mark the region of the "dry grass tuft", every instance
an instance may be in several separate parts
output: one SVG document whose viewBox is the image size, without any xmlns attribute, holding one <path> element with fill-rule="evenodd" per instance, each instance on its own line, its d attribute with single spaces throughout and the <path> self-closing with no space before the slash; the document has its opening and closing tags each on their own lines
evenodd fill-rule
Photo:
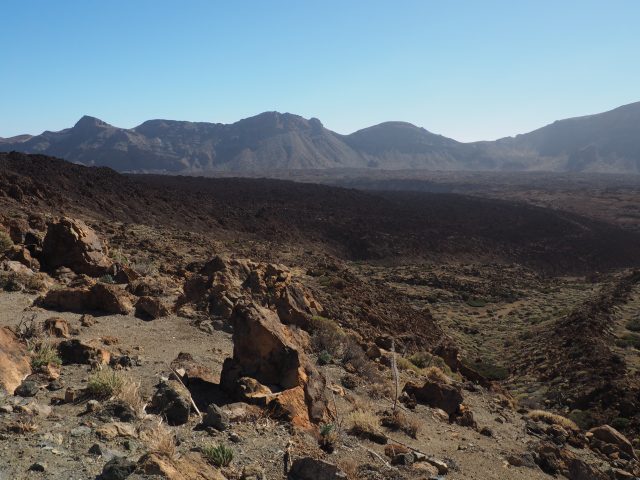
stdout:
<svg viewBox="0 0 640 480">
<path fill-rule="evenodd" d="M 380 431 L 379 427 L 380 423 L 378 418 L 373 412 L 362 410 L 355 410 L 348 415 L 346 420 L 349 426 L 349 432 L 358 436 L 363 436 L 378 435 Z"/>
<path fill-rule="evenodd" d="M 430 381 L 440 383 L 450 384 L 451 380 L 439 367 L 435 366 L 430 366 L 424 370 L 424 374 Z"/>
<path fill-rule="evenodd" d="M 131 407 L 139 416 L 143 413 L 145 405 L 140 393 L 140 384 L 121 372 L 108 368 L 104 368 L 91 375 L 88 381 L 87 390 L 88 395 L 96 398 L 105 399 L 114 398 L 122 401 Z"/>
<path fill-rule="evenodd" d="M 569 419 L 560 415 L 550 412 L 542 410 L 533 410 L 528 412 L 527 416 L 531 419 L 535 421 L 540 421 L 552 425 L 558 425 L 566 429 L 569 429 L 575 431 L 579 431 L 580 429 L 576 423 Z"/>
<path fill-rule="evenodd" d="M 140 437 L 142 441 L 146 443 L 149 452 L 171 459 L 175 457 L 177 452 L 176 445 L 176 440 L 172 431 L 160 420 L 159 420 L 140 432 Z"/>
<path fill-rule="evenodd" d="M 385 415 L 382 419 L 382 425 L 393 430 L 402 431 L 412 438 L 416 438 L 420 428 L 420 424 L 416 419 L 409 416 L 400 410 L 396 410 L 388 415 Z"/>
</svg>

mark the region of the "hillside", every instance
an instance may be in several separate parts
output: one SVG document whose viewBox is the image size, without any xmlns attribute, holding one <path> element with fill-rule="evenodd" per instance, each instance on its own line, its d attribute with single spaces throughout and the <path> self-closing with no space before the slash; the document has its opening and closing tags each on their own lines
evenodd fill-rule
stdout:
<svg viewBox="0 0 640 480">
<path fill-rule="evenodd" d="M 0 151 L 17 151 L 50 155 L 86 165 L 106 166 L 122 172 L 144 172 L 171 173 L 256 172 L 266 174 L 274 170 L 329 169 L 359 168 L 364 169 L 415 169 L 461 171 L 525 171 L 529 170 L 597 172 L 640 173 L 640 103 L 634 103 L 604 113 L 558 121 L 532 132 L 491 142 L 462 143 L 404 122 L 388 122 L 360 130 L 349 135 L 340 135 L 324 127 L 318 119 L 308 119 L 288 113 L 268 112 L 230 124 L 160 120 L 150 120 L 132 129 L 119 128 L 92 117 L 83 117 L 73 127 L 57 132 L 46 131 L 40 135 L 0 139 Z"/>
</svg>

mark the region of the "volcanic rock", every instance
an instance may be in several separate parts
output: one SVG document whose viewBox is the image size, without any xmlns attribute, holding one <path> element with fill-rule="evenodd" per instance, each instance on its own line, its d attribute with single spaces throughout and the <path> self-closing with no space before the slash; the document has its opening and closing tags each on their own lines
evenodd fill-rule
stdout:
<svg viewBox="0 0 640 480">
<path fill-rule="evenodd" d="M 80 220 L 75 220 L 67 217 L 63 217 L 57 221 L 49 224 L 44 240 L 41 261 L 43 268 L 51 271 L 63 266 L 71 269 L 75 272 L 96 277 L 107 274 L 113 262 L 107 256 L 105 246 L 93 230 Z"/>
<path fill-rule="evenodd" d="M 21 344 L 15 334 L 8 327 L 0 328 L 0 387 L 8 392 L 13 393 L 16 388 L 22 383 L 23 379 L 31 373 L 31 369 L 28 352 L 25 346 Z"/>
<path fill-rule="evenodd" d="M 460 406 L 463 400 L 463 396 L 459 388 L 449 384 L 435 382 L 428 380 L 422 386 L 412 381 L 408 382 L 403 389 L 408 395 L 413 397 L 419 402 L 434 408 L 439 408 L 445 411 L 450 416 L 460 410 Z"/>
<path fill-rule="evenodd" d="M 234 327 L 233 338 L 234 346 L 233 358 L 225 360 L 221 377 L 221 387 L 233 395 L 239 396 L 238 383 L 242 377 L 252 378 L 275 393 L 275 406 L 295 424 L 304 427 L 310 427 L 310 422 L 319 422 L 325 415 L 327 404 L 324 392 L 326 384 L 324 377 L 318 372 L 303 352 L 303 346 L 308 340 L 301 334 L 295 335 L 291 329 L 280 322 L 277 313 L 254 304 L 236 306 L 231 320 Z"/>
</svg>

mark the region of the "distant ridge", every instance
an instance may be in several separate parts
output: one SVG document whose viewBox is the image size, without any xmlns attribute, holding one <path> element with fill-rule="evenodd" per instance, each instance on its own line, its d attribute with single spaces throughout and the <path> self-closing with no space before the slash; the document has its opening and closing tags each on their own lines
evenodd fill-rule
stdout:
<svg viewBox="0 0 640 480">
<path fill-rule="evenodd" d="M 202 173 L 219 171 L 236 172 L 268 172 L 272 170 L 346 168 L 449 170 L 494 170 L 519 171 L 536 170 L 626 173 L 640 173 L 640 101 L 603 113 L 557 121 L 532 132 L 491 142 L 462 143 L 404 122 L 386 122 L 342 136 L 326 128 L 315 118 L 307 119 L 290 113 L 266 112 L 229 124 L 164 120 L 149 120 L 132 129 L 121 129 L 91 116 L 83 116 L 73 127 L 57 132 L 48 131 L 36 136 L 23 135 L 0 140 L 0 151 L 17 151 L 50 155 L 86 165 L 107 166 L 123 172 Z"/>
</svg>

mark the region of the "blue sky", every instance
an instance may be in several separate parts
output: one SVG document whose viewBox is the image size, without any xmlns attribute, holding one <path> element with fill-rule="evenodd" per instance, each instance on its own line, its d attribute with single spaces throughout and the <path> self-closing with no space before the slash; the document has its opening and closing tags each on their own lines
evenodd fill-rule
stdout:
<svg viewBox="0 0 640 480">
<path fill-rule="evenodd" d="M 595 113 L 640 100 L 640 1 L 634 0 L 508 0 L 387 0 L 295 1 L 135 0 L 2 0 L 0 39 L 0 136 L 56 130 L 71 126 L 85 113 L 119 126 L 132 127 L 151 117 L 229 123 L 270 109 L 320 118 L 326 127 L 344 134 L 387 120 L 404 120 L 462 141 L 492 139 L 525 132 L 561 118 Z"/>
</svg>

